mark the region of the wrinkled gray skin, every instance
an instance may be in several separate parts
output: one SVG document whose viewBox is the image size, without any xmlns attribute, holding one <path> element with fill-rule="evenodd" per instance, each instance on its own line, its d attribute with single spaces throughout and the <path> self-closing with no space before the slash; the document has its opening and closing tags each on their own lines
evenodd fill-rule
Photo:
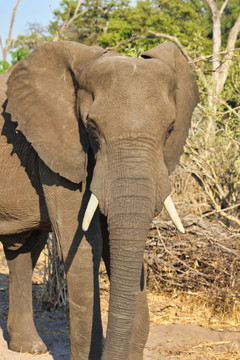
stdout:
<svg viewBox="0 0 240 360">
<path fill-rule="evenodd" d="M 0 149 L 0 238 L 3 242 L 10 271 L 10 301 L 8 323 L 11 350 L 27 352 L 44 352 L 46 348 L 37 334 L 32 317 L 31 281 L 32 269 L 46 241 L 46 232 L 53 228 L 56 234 L 64 261 L 68 283 L 70 315 L 71 359 L 138 360 L 143 359 L 143 351 L 149 331 L 148 310 L 142 265 L 145 241 L 151 220 L 161 209 L 163 201 L 170 193 L 168 177 L 178 163 L 189 129 L 192 112 L 199 99 L 197 85 L 186 60 L 178 49 L 171 43 L 162 44 L 143 54 L 143 59 L 124 57 L 114 52 L 107 52 L 99 47 L 90 47 L 72 42 L 58 42 L 44 45 L 35 51 L 13 69 L 5 86 L 9 74 L 0 76 L 0 95 L 3 108 L 0 126 L 1 130 Z M 102 330 L 99 300 L 98 271 L 101 255 L 105 261 L 111 283 L 110 290 L 110 304 L 107 334 L 104 350 L 102 355 Z M 91 191 L 99 199 L 99 207 L 86 234 L 81 229 L 83 217 Z M 6 87 L 8 101 L 5 96 Z"/>
</svg>

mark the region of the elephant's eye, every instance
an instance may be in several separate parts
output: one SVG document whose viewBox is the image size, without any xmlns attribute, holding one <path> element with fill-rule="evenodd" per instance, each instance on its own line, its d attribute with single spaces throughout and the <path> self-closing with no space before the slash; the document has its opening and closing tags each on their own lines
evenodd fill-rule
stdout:
<svg viewBox="0 0 240 360">
<path fill-rule="evenodd" d="M 93 151 L 95 154 L 98 150 L 99 144 L 100 132 L 99 128 L 95 121 L 87 117 L 87 132 L 88 130 L 90 144 Z"/>
<path fill-rule="evenodd" d="M 174 122 L 172 122 L 168 128 L 166 136 L 166 140 L 165 141 L 167 140 L 174 128 Z"/>
</svg>

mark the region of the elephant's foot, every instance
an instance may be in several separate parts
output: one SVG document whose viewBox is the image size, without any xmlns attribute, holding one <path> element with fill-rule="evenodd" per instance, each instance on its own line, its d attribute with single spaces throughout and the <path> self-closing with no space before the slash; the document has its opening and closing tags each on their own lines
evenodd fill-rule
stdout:
<svg viewBox="0 0 240 360">
<path fill-rule="evenodd" d="M 9 349 L 13 351 L 25 353 L 40 354 L 46 353 L 47 352 L 47 348 L 36 331 L 30 333 L 28 330 L 27 333 L 21 332 L 13 332 L 9 334 L 10 340 L 9 345 Z M 26 326 L 27 328 L 27 323 Z"/>
</svg>

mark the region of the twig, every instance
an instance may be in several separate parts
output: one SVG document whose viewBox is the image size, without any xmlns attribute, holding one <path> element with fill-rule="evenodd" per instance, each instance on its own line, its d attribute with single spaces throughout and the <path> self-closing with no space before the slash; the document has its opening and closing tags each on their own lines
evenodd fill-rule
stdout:
<svg viewBox="0 0 240 360">
<path fill-rule="evenodd" d="M 231 51 L 235 51 L 240 49 L 240 48 L 235 48 L 230 50 L 230 49 L 218 52 L 218 53 L 208 55 L 199 57 L 195 59 L 191 59 L 193 60 L 189 61 L 189 63 L 194 63 L 207 60 L 208 59 L 215 57 L 213 56 L 221 55 L 225 55 L 229 53 Z"/>
<path fill-rule="evenodd" d="M 184 47 L 176 36 L 174 36 L 166 34 L 161 33 L 157 33 L 150 31 L 148 32 L 153 35 L 155 36 L 153 37 L 160 38 L 164 38 L 172 41 L 175 42 L 182 52 L 189 62 L 193 61 L 192 60 L 192 59 L 188 53 L 186 51 Z"/>
<path fill-rule="evenodd" d="M 215 210 L 202 215 L 203 219 L 205 217 L 207 217 L 211 215 L 216 213 L 220 213 L 226 211 L 239 207 L 240 207 L 240 203 L 237 204 L 223 209 L 221 209 Z"/>
<path fill-rule="evenodd" d="M 84 10 L 79 13 L 78 12 L 82 3 L 82 0 L 79 0 L 74 12 L 73 16 L 69 19 L 70 10 L 70 8 L 68 13 L 66 17 L 66 18 L 63 22 L 62 26 L 58 29 L 57 34 L 53 40 L 53 41 L 57 41 L 57 40 L 61 39 L 62 36 L 67 29 L 72 23 L 75 20 L 79 17 L 81 16 L 89 10 L 86 9 Z"/>
<path fill-rule="evenodd" d="M 240 258 L 240 254 L 237 253 L 233 250 L 228 248 L 217 241 L 217 240 L 210 236 L 210 239 L 213 241 L 215 241 L 213 242 L 218 244 L 216 245 L 222 248 L 228 252 L 232 253 L 233 254 L 238 258 Z"/>
<path fill-rule="evenodd" d="M 210 347 L 222 345 L 230 344 L 234 342 L 233 340 L 231 341 L 227 341 L 211 342 L 205 342 L 192 347 L 192 349 L 202 348 L 205 347 Z"/>
</svg>

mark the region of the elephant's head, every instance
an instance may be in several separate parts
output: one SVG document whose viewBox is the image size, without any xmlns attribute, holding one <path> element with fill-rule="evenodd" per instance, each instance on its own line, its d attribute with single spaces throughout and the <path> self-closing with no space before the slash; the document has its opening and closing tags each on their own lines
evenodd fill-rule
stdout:
<svg viewBox="0 0 240 360">
<path fill-rule="evenodd" d="M 110 236 L 111 276 L 111 295 L 110 306 L 108 343 L 117 338 L 123 354 L 117 358 L 125 359 L 128 345 L 119 334 L 130 334 L 132 326 L 140 277 L 145 241 L 150 222 L 155 214 L 159 213 L 163 204 L 170 194 L 170 187 L 168 177 L 177 164 L 187 137 L 192 113 L 199 99 L 197 85 L 186 60 L 177 47 L 170 43 L 161 44 L 143 54 L 141 59 L 125 57 L 113 52 L 108 52 L 99 47 L 90 47 L 72 42 L 58 42 L 47 44 L 33 52 L 15 68 L 8 82 L 8 110 L 12 115 L 13 120 L 18 122 L 18 127 L 38 153 L 40 157 L 50 169 L 73 182 L 78 183 L 86 180 L 87 154 L 90 146 L 95 155 L 96 161 L 91 186 L 91 190 L 97 202 L 88 206 L 94 208 L 98 203 L 102 212 L 107 216 Z M 110 358 L 111 345 L 107 344 L 104 356 Z M 84 227 L 88 227 L 92 215 L 86 215 Z"/>
</svg>

